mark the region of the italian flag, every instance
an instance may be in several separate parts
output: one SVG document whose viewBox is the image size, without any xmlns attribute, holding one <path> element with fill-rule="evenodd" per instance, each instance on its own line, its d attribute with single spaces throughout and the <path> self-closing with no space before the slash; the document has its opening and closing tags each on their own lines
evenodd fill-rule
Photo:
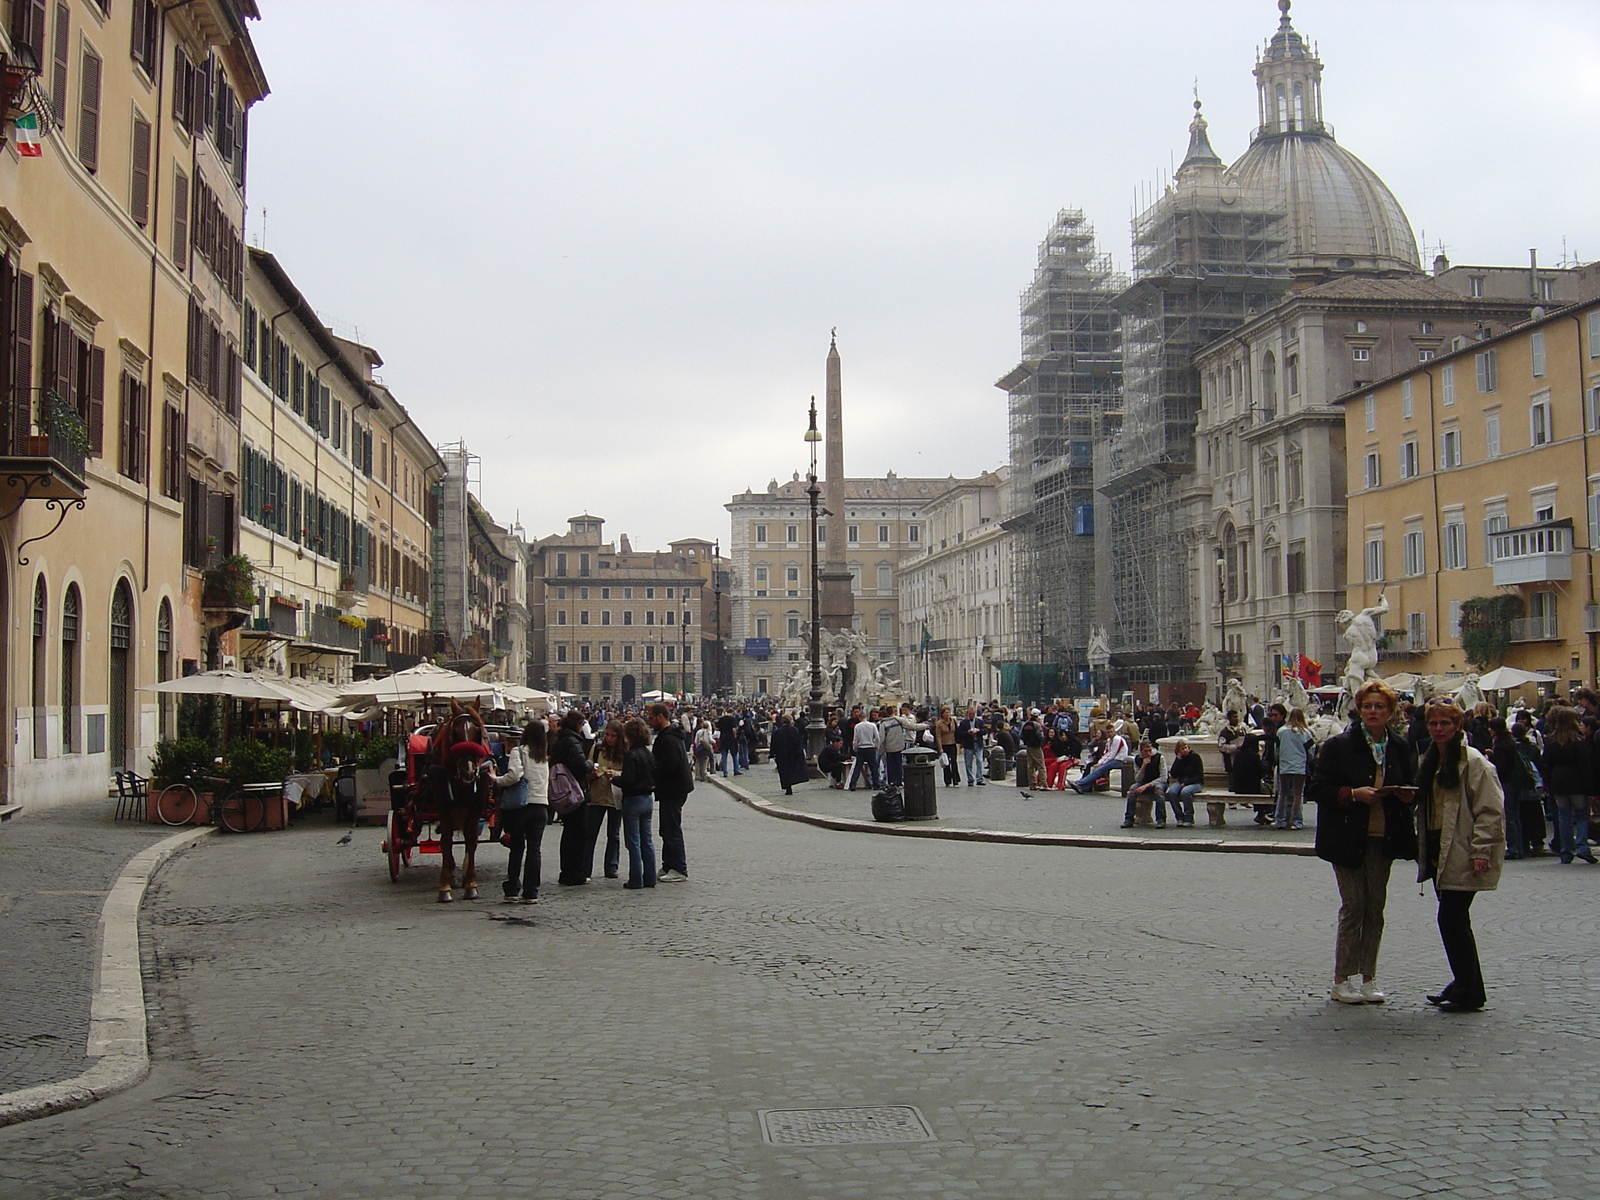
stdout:
<svg viewBox="0 0 1600 1200">
<path fill-rule="evenodd" d="M 42 157 L 42 149 L 38 117 L 36 113 L 30 112 L 17 117 L 14 123 L 17 150 L 22 157 Z"/>
</svg>

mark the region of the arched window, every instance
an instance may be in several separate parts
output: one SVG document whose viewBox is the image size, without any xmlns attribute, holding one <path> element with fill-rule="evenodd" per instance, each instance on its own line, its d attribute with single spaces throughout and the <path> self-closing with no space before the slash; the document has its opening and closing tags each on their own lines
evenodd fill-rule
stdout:
<svg viewBox="0 0 1600 1200">
<path fill-rule="evenodd" d="M 63 599 L 61 634 L 61 675 L 62 753 L 69 754 L 81 752 L 82 748 L 79 737 L 81 698 L 81 663 L 80 659 L 81 617 L 81 596 L 76 583 L 68 586 Z"/>
<path fill-rule="evenodd" d="M 114 592 L 111 606 L 108 675 L 108 701 L 109 713 L 108 748 L 112 770 L 125 769 L 130 763 L 134 673 L 132 652 L 133 602 L 127 580 L 119 580 Z"/>
<path fill-rule="evenodd" d="M 1228 602 L 1235 602 L 1241 598 L 1241 573 L 1242 563 L 1241 546 L 1232 522 L 1225 525 L 1223 535 L 1223 599 Z"/>
<path fill-rule="evenodd" d="M 173 650 L 172 610 L 169 599 L 163 598 L 158 610 L 156 643 L 158 683 L 173 679 Z M 161 738 L 172 738 L 175 734 L 173 718 L 174 697 L 162 694 L 159 701 L 159 730 Z"/>
<path fill-rule="evenodd" d="M 46 713 L 47 679 L 46 673 L 48 613 L 47 590 L 43 575 L 37 578 L 34 596 L 31 632 L 32 636 L 31 691 L 33 756 L 37 759 L 48 758 L 47 719 Z"/>
<path fill-rule="evenodd" d="M 1277 366 L 1274 354 L 1269 351 L 1263 355 L 1261 363 L 1260 409 L 1266 410 L 1257 414 L 1262 420 L 1272 420 L 1277 406 Z"/>
</svg>

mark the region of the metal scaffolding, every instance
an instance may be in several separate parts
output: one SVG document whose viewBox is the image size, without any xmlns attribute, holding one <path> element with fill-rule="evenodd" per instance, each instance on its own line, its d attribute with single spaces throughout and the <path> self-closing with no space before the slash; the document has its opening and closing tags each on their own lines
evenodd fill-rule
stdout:
<svg viewBox="0 0 1600 1200">
<path fill-rule="evenodd" d="M 1105 519 L 1097 536 L 1101 561 L 1099 608 L 1109 629 L 1119 676 L 1138 683 L 1192 679 L 1200 656 L 1190 623 L 1189 582 L 1191 563 L 1176 523 L 1184 477 L 1195 467 L 1194 431 L 1200 404 L 1200 385 L 1192 360 L 1197 350 L 1241 325 L 1248 315 L 1269 309 L 1288 289 L 1292 278 L 1282 262 L 1284 214 L 1281 198 L 1230 183 L 1207 163 L 1184 165 L 1173 186 L 1133 221 L 1134 282 L 1114 302 L 1121 315 L 1125 368 L 1120 431 L 1096 456 L 1096 487 Z"/>
<path fill-rule="evenodd" d="M 1028 603 L 1018 605 L 1017 627 L 1007 657 L 1016 662 L 1059 665 L 1068 678 L 1085 666 L 1095 598 L 1093 448 L 1109 434 L 1108 419 L 1122 382 L 1121 319 L 1111 303 L 1127 282 L 1113 272 L 1109 256 L 1097 252 L 1093 228 L 1080 209 L 1062 209 L 1041 244 L 1033 282 L 1020 296 L 1022 362 L 996 385 L 1007 390 L 1014 508 L 1007 521 L 1021 541 L 1020 562 Z M 1044 613 L 1027 613 L 1043 598 Z"/>
</svg>

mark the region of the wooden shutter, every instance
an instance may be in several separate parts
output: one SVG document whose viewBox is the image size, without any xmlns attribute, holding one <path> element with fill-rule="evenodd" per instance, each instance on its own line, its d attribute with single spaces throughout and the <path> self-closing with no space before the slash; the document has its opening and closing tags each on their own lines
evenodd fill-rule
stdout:
<svg viewBox="0 0 1600 1200">
<path fill-rule="evenodd" d="M 13 0 L 11 31 L 13 44 L 26 44 L 33 52 L 34 61 L 42 65 L 46 60 L 46 25 L 47 5 L 46 0 Z"/>
<path fill-rule="evenodd" d="M 189 181 L 184 172 L 174 169 L 173 205 L 172 260 L 179 270 L 186 270 L 188 258 L 189 218 Z"/>
<path fill-rule="evenodd" d="M 80 87 L 80 124 L 78 134 L 78 155 L 84 166 L 92 172 L 98 168 L 98 125 L 101 101 L 101 59 L 92 52 L 85 49 L 82 59 Z"/>
<path fill-rule="evenodd" d="M 119 376 L 119 427 L 118 450 L 118 471 L 124 475 L 131 477 L 130 464 L 132 460 L 132 427 L 131 422 L 133 407 L 131 397 L 131 385 L 134 381 L 129 373 L 125 371 Z"/>
<path fill-rule="evenodd" d="M 149 215 L 151 152 L 151 124 L 136 115 L 133 126 L 130 208 L 131 217 L 141 226 L 147 225 Z"/>
<path fill-rule="evenodd" d="M 58 125 L 65 130 L 68 102 L 69 64 L 70 54 L 70 9 L 66 3 L 56 3 L 54 37 L 51 44 L 52 86 L 52 99 Z"/>
<path fill-rule="evenodd" d="M 34 360 L 34 281 L 30 274 L 18 272 L 14 280 L 12 317 L 13 357 L 10 374 L 12 393 L 8 398 L 11 415 L 12 442 L 32 432 Z"/>
<path fill-rule="evenodd" d="M 174 50 L 172 87 L 173 93 L 172 103 L 173 119 L 186 129 L 190 126 L 189 108 L 191 92 L 190 76 L 191 68 L 188 57 L 180 47 Z"/>
<path fill-rule="evenodd" d="M 84 393 L 87 399 L 85 419 L 88 429 L 91 446 L 90 453 L 96 458 L 103 454 L 105 381 L 105 350 L 99 347 L 89 347 L 87 359 L 88 376 Z"/>
</svg>

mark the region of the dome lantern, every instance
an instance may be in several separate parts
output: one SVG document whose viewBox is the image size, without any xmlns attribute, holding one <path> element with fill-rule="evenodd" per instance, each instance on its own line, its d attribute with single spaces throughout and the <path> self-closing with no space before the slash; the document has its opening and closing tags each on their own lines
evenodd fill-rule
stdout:
<svg viewBox="0 0 1600 1200">
<path fill-rule="evenodd" d="M 1322 63 L 1292 25 L 1289 15 L 1290 0 L 1279 0 L 1280 26 L 1259 58 L 1254 73 L 1258 87 L 1259 126 L 1256 137 L 1298 132 L 1324 133 L 1321 90 Z"/>
</svg>

